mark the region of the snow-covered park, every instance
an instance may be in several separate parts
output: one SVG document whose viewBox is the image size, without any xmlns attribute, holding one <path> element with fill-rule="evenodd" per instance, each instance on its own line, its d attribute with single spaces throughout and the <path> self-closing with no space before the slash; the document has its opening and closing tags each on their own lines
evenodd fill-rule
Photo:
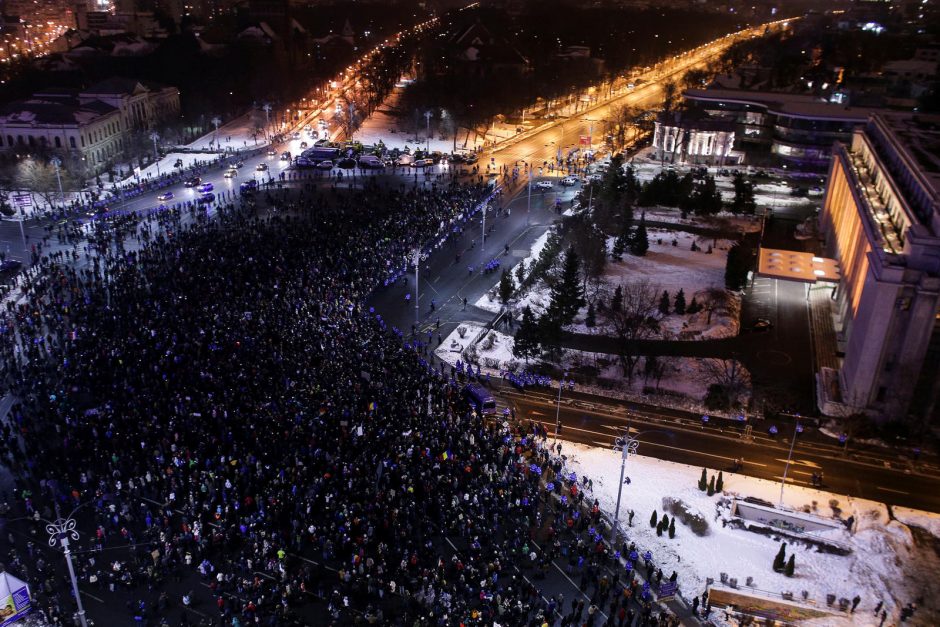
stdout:
<svg viewBox="0 0 940 627">
<path fill-rule="evenodd" d="M 649 249 L 645 257 L 624 254 L 621 261 L 608 260 L 598 286 L 598 292 L 610 296 L 618 285 L 647 280 L 659 293 L 666 291 L 673 306 L 669 314 L 662 316 L 660 338 L 684 340 L 715 339 L 737 335 L 739 326 L 740 296 L 724 290 L 724 274 L 728 251 L 734 243 L 729 240 L 678 231 L 649 228 Z M 527 305 L 539 316 L 548 307 L 550 290 L 544 281 L 538 281 L 509 304 L 517 320 Z M 586 325 L 587 307 L 583 307 L 567 330 L 578 333 L 609 335 L 613 332 L 599 314 L 593 327 Z M 475 306 L 494 313 L 501 311 L 502 305 L 498 297 L 498 282 L 475 302 Z M 685 303 L 709 304 L 709 308 L 693 313 L 675 313 L 675 299 L 681 289 Z M 520 263 L 530 267 L 545 246 L 549 236 L 548 231 L 536 240 L 528 256 Z M 518 263 L 510 272 L 517 287 L 516 274 Z M 612 250 L 614 238 L 608 238 L 607 251 Z"/>
<path fill-rule="evenodd" d="M 686 357 L 659 357 L 657 364 L 659 368 L 652 371 L 646 368 L 646 358 L 641 358 L 635 370 L 636 374 L 632 381 L 627 381 L 615 356 L 564 349 L 556 366 L 571 373 L 579 373 L 587 369 L 595 373 L 596 380 L 614 385 L 613 389 L 601 390 L 597 385 L 580 383 L 578 389 L 585 391 L 596 391 L 604 395 L 647 402 L 654 400 L 658 403 L 686 409 L 704 410 L 703 400 L 714 376 L 712 370 L 720 365 L 714 360 Z M 514 372 L 526 369 L 530 365 L 513 355 L 514 339 L 512 335 L 494 330 L 487 330 L 481 323 L 465 322 L 458 325 L 435 351 L 436 356 L 452 366 L 458 361 L 479 366 L 482 373 L 498 379 L 503 372 L 510 371 Z"/>
<path fill-rule="evenodd" d="M 784 492 L 784 508 L 810 519 L 804 512 L 832 521 L 833 529 L 806 533 L 809 541 L 801 542 L 770 531 L 766 535 L 735 527 L 730 508 L 732 498 L 754 497 L 777 504 L 780 497 L 780 483 L 723 472 L 723 492 L 711 496 L 697 488 L 702 469 L 635 454 L 627 460 L 626 473 L 630 483 L 624 485 L 619 519 L 625 523 L 634 511 L 632 527 L 626 526 L 627 535 L 642 551 L 651 550 L 655 564 L 667 574 L 678 571 L 681 594 L 688 600 L 704 591 L 709 579 L 720 585 L 723 572 L 727 580 L 736 579 L 738 588 L 780 599 L 781 593 L 793 593 L 793 600 L 806 603 L 827 609 L 827 595 L 836 595 L 832 609 L 838 610 L 838 599 L 862 598 L 856 613 L 813 621 L 813 625 L 879 625 L 881 618 L 874 615 L 874 607 L 881 600 L 891 619 L 887 624 L 897 624 L 900 607 L 915 601 L 920 606 L 908 625 L 940 625 L 940 560 L 931 545 L 925 547 L 908 525 L 916 525 L 934 534 L 928 544 L 939 542 L 940 515 L 895 507 L 891 513 L 884 504 L 807 487 L 788 485 Z M 587 496 L 598 499 L 602 509 L 612 517 L 617 498 L 621 457 L 619 452 L 566 442 L 563 449 L 569 470 L 593 479 L 593 492 Z M 774 571 L 772 565 L 782 542 L 787 542 L 786 554 L 795 556 L 794 576 Z M 667 532 L 659 536 L 649 520 L 655 510 L 659 519 L 666 512 L 671 520 L 676 511 L 674 539 Z M 812 545 L 818 540 L 846 547 L 848 555 L 821 552 Z M 708 469 L 709 478 L 717 477 L 718 469 Z M 851 517 L 855 523 L 850 531 L 845 523 Z M 720 620 L 723 614 L 715 612 L 711 618 Z"/>
</svg>

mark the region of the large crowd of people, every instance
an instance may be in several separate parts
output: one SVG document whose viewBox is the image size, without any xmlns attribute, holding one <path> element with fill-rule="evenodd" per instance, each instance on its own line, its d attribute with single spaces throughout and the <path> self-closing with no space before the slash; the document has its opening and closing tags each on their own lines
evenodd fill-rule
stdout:
<svg viewBox="0 0 940 627">
<path fill-rule="evenodd" d="M 222 206 L 211 221 L 196 208 L 167 210 L 148 217 L 122 216 L 88 240 L 83 230 L 62 225 L 49 231 L 50 248 L 36 250 L 34 266 L 20 278 L 21 297 L 9 297 L 0 316 L 0 378 L 17 400 L 0 451 L 18 476 L 13 494 L 8 495 L 8 567 L 29 577 L 38 607 L 51 622 L 72 625 L 75 606 L 57 558 L 32 554 L 33 542 L 45 545 L 44 522 L 74 512 L 82 538 L 74 547 L 80 588 L 130 594 L 127 610 L 138 624 L 286 625 L 291 624 L 478 625 L 669 625 L 632 574 L 636 567 L 658 577 L 651 559 L 625 544 L 617 553 L 634 558 L 625 571 L 600 535 L 598 505 L 585 495 L 585 482 L 568 475 L 539 425 L 504 426 L 476 414 L 461 396 L 460 373 L 424 360 L 413 342 L 390 330 L 365 300 L 397 270 L 417 245 L 453 231 L 450 222 L 484 199 L 486 187 L 453 185 L 438 189 L 385 189 L 368 183 L 363 190 L 279 190 Z M 577 598 L 543 595 L 536 583 L 556 567 L 582 582 Z M 173 591 L 197 573 L 214 599 L 207 607 L 204 590 Z M 21 537 L 33 537 L 26 556 Z"/>
</svg>

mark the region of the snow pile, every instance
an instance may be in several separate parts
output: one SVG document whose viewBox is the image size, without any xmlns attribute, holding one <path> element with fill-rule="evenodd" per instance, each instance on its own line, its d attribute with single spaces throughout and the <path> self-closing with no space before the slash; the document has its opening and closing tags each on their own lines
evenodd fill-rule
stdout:
<svg viewBox="0 0 940 627">
<path fill-rule="evenodd" d="M 512 354 L 514 343 L 513 337 L 493 330 L 484 333 L 485 329 L 483 325 L 470 322 L 465 322 L 458 325 L 435 351 L 436 356 L 452 366 L 459 360 L 479 365 L 484 372 L 495 374 L 507 369 L 516 369 L 515 359 Z"/>
<path fill-rule="evenodd" d="M 862 600 L 850 623 L 854 625 L 878 625 L 872 610 L 882 599 L 890 615 L 897 616 L 900 607 L 923 596 L 923 606 L 917 611 L 911 624 L 936 624 L 940 619 L 940 561 L 932 550 L 920 550 L 906 525 L 890 519 L 884 504 L 789 484 L 784 493 L 784 506 L 829 517 L 837 511 L 829 505 L 835 503 L 841 521 L 853 516 L 857 526 L 854 533 L 842 527 L 822 533 L 849 546 L 852 552 L 845 556 L 824 553 L 774 534 L 764 535 L 726 525 L 730 516 L 729 495 L 752 496 L 776 503 L 780 495 L 780 483 L 725 472 L 723 476 L 725 493 L 710 497 L 697 488 L 701 468 L 635 455 L 627 460 L 626 473 L 630 480 L 624 487 L 620 518 L 626 523 L 631 509 L 635 514 L 632 527 L 626 527 L 627 536 L 643 551 L 651 550 L 655 563 L 667 576 L 674 570 L 679 573 L 680 591 L 687 599 L 702 592 L 709 578 L 720 583 L 722 573 L 737 580 L 740 588 L 778 595 L 789 591 L 799 600 L 805 590 L 810 601 L 826 608 L 827 595 L 848 599 L 860 596 Z M 620 467 L 620 453 L 611 450 L 566 443 L 569 470 L 594 479 L 593 493 L 587 496 L 598 499 L 602 509 L 613 517 Z M 698 535 L 677 517 L 675 539 L 657 533 L 649 524 L 653 510 L 661 518 L 667 496 L 682 502 L 691 513 L 700 513 L 708 523 L 707 535 Z M 772 571 L 772 563 L 782 541 L 787 541 L 786 553 L 795 555 L 795 577 Z M 932 519 L 930 526 L 936 529 L 938 516 L 923 512 L 910 512 L 911 517 Z M 731 457 L 717 463 L 730 467 Z M 708 476 L 717 475 L 711 468 Z M 826 624 L 849 624 L 843 621 Z"/>
</svg>

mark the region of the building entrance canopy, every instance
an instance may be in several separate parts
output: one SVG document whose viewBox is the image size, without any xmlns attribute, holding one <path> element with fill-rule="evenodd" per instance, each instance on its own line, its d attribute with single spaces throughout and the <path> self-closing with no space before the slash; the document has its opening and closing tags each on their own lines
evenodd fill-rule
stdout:
<svg viewBox="0 0 940 627">
<path fill-rule="evenodd" d="M 834 259 L 819 257 L 811 253 L 767 248 L 759 249 L 758 276 L 806 283 L 827 282 L 838 283 L 841 277 L 841 269 L 838 262 Z"/>
</svg>

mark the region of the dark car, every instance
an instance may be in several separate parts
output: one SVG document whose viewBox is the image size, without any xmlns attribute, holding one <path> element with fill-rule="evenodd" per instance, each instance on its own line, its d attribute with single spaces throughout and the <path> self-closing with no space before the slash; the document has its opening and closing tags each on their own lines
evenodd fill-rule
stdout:
<svg viewBox="0 0 940 627">
<path fill-rule="evenodd" d="M 0 262 L 0 272 L 17 271 L 22 267 L 22 263 L 16 260 L 12 259 L 5 259 Z"/>
<path fill-rule="evenodd" d="M 190 188 L 198 186 L 201 182 L 201 178 L 197 176 L 190 179 L 184 182 L 184 187 Z"/>
<path fill-rule="evenodd" d="M 764 332 L 769 330 L 773 327 L 773 323 L 769 319 L 765 318 L 759 318 L 754 321 L 751 327 L 753 331 L 758 332 Z"/>
<path fill-rule="evenodd" d="M 338 161 L 337 166 L 344 169 L 350 169 L 355 168 L 357 164 L 356 160 L 350 157 L 342 159 Z"/>
<path fill-rule="evenodd" d="M 239 186 L 240 194 L 248 194 L 253 192 L 257 187 L 257 182 L 253 179 L 241 183 Z"/>
<path fill-rule="evenodd" d="M 211 203 L 215 200 L 215 196 L 213 192 L 208 192 L 199 196 L 197 200 L 199 204 Z"/>
</svg>

